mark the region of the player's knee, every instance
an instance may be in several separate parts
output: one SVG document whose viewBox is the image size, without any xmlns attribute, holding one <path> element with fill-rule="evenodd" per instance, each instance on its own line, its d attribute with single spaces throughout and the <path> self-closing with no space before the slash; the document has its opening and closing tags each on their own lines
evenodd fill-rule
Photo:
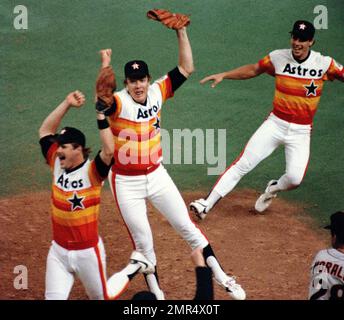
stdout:
<svg viewBox="0 0 344 320">
<path fill-rule="evenodd" d="M 243 176 L 244 175 L 251 171 L 259 162 L 259 158 L 253 153 L 247 150 L 246 150 L 244 154 L 237 162 L 234 166 L 237 168 L 239 174 Z"/>
</svg>

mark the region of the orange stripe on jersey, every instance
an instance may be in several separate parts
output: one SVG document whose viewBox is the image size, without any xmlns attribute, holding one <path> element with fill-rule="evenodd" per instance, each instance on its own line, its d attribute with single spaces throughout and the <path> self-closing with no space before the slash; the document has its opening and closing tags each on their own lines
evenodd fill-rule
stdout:
<svg viewBox="0 0 344 320">
<path fill-rule="evenodd" d="M 67 221 L 75 220 L 79 219 L 80 223 L 81 222 L 83 218 L 85 223 L 88 223 L 88 217 L 98 213 L 99 211 L 99 205 L 95 205 L 84 209 L 77 208 L 77 209 L 73 211 L 69 210 L 69 211 L 59 209 L 53 205 L 52 209 L 53 211 L 52 213 L 53 217 L 57 217 L 63 219 Z"/>
<path fill-rule="evenodd" d="M 93 186 L 101 186 L 103 181 L 104 181 L 106 177 L 105 178 L 100 176 L 96 167 L 95 161 L 92 161 L 90 165 L 88 170 L 88 174 L 90 181 Z"/>
<path fill-rule="evenodd" d="M 338 79 L 342 81 L 344 81 L 344 67 L 336 63 L 334 59 L 332 59 L 329 69 L 327 71 L 325 77 L 324 75 L 324 80 L 328 80 L 333 81 L 334 79 Z"/>
<path fill-rule="evenodd" d="M 59 216 L 53 216 L 52 218 L 53 222 L 62 226 L 69 227 L 82 227 L 92 222 L 97 221 L 99 215 L 97 212 L 86 217 L 71 219 L 60 218 Z"/>
<path fill-rule="evenodd" d="M 137 140 L 138 137 L 135 137 L 131 136 L 129 140 L 121 138 L 115 137 L 114 136 L 115 150 L 120 153 L 120 148 L 124 147 L 125 150 L 129 149 L 135 151 L 139 152 L 142 151 L 146 152 L 147 150 L 145 149 L 149 149 L 157 145 L 160 145 L 161 136 L 159 131 L 157 131 L 153 136 L 147 139 L 140 141 Z"/>
<path fill-rule="evenodd" d="M 310 97 L 312 96 L 306 97 L 301 97 L 290 95 L 285 94 L 278 91 L 276 91 L 275 94 L 274 105 L 275 103 L 278 105 L 282 108 L 289 109 L 297 109 L 301 111 L 307 112 L 309 110 L 314 111 L 312 110 L 316 110 L 320 97 Z"/>
<path fill-rule="evenodd" d="M 275 69 L 272 63 L 269 55 L 267 55 L 258 62 L 260 68 L 265 72 L 271 75 L 275 75 Z"/>
<path fill-rule="evenodd" d="M 164 80 L 160 81 L 157 81 L 158 84 L 160 88 L 162 95 L 162 102 L 165 102 L 168 98 L 173 97 L 174 94 L 172 90 L 172 86 L 171 81 L 168 75 Z"/>
<path fill-rule="evenodd" d="M 64 200 L 66 200 L 66 198 L 72 197 L 75 191 L 69 191 L 64 191 L 60 189 L 55 185 L 52 186 L 53 191 L 53 195 L 52 196 L 57 199 Z M 95 196 L 99 196 L 100 194 L 101 187 L 99 186 L 95 186 L 97 187 L 90 187 L 85 189 L 79 190 L 76 191 L 78 194 L 79 195 L 85 197 Z"/>
<path fill-rule="evenodd" d="M 63 211 L 69 211 L 67 212 L 81 210 L 83 209 L 78 207 L 74 210 L 72 210 L 72 203 L 70 202 L 62 201 L 56 198 L 53 198 L 52 201 L 53 204 L 55 208 L 56 208 Z M 83 200 L 82 204 L 84 208 L 88 208 L 99 204 L 100 202 L 100 197 L 98 197 L 96 198 Z"/>
<path fill-rule="evenodd" d="M 139 142 L 146 141 L 154 137 L 159 134 L 161 133 L 153 127 L 149 132 L 142 133 L 140 134 L 136 132 L 131 129 L 123 129 L 119 131 L 113 129 L 112 132 L 113 133 L 115 142 L 119 140 L 122 141 L 135 141 Z"/>
<path fill-rule="evenodd" d="M 323 85 L 323 81 L 321 80 L 303 79 L 286 76 L 276 75 L 276 80 L 275 82 L 276 88 L 279 92 L 294 96 L 304 97 L 308 98 L 309 97 L 314 97 L 314 94 L 307 96 L 309 90 L 307 90 L 307 86 L 311 85 L 312 80 L 316 87 L 315 94 L 317 96 L 321 96 L 322 92 Z"/>
</svg>

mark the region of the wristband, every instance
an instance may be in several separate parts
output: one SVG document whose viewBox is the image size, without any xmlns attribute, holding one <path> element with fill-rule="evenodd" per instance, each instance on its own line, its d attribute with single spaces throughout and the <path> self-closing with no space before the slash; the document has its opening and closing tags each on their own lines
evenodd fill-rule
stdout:
<svg viewBox="0 0 344 320">
<path fill-rule="evenodd" d="M 109 127 L 109 124 L 106 118 L 105 119 L 99 120 L 97 118 L 97 123 L 99 131 L 100 130 L 105 129 Z"/>
</svg>

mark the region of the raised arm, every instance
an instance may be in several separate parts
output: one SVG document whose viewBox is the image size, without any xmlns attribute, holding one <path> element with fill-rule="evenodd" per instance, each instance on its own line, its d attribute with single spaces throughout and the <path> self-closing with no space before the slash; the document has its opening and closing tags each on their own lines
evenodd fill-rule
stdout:
<svg viewBox="0 0 344 320">
<path fill-rule="evenodd" d="M 178 67 L 180 72 L 187 78 L 193 73 L 194 69 L 193 59 L 191 46 L 188 37 L 186 29 L 186 27 L 184 27 L 176 31 L 178 40 L 179 54 L 179 58 Z"/>
<path fill-rule="evenodd" d="M 106 165 L 110 165 L 113 157 L 114 151 L 114 144 L 113 135 L 106 117 L 104 113 L 105 113 L 109 106 L 106 105 L 100 106 L 96 103 L 97 118 L 98 126 L 100 133 L 100 137 L 102 145 L 100 156 L 102 160 Z M 109 81 L 106 77 L 111 77 L 110 73 L 102 74 L 102 78 L 98 77 L 96 85 L 96 91 L 99 91 L 101 87 L 104 94 L 109 95 L 113 98 L 112 91 L 116 87 L 115 80 Z M 101 59 L 101 67 L 102 69 L 110 67 L 111 69 L 111 61 L 112 49 L 104 49 L 99 51 Z M 114 82 L 115 83 L 111 83 L 111 91 L 103 89 L 109 86 L 110 82 Z M 103 95 L 104 102 L 109 102 L 109 97 L 104 97 Z M 99 92 L 96 93 L 99 94 Z"/>
<path fill-rule="evenodd" d="M 85 102 L 85 97 L 82 92 L 77 90 L 68 94 L 64 101 L 63 101 L 46 117 L 41 126 L 39 130 L 39 137 L 42 138 L 48 135 L 52 135 L 56 133 L 59 126 L 65 114 L 66 114 L 70 107 L 74 107 L 78 108 L 82 106 Z"/>
<path fill-rule="evenodd" d="M 102 113 L 97 113 L 98 128 L 99 128 L 100 133 L 100 137 L 102 145 L 100 156 L 102 160 L 106 165 L 110 165 L 111 162 L 113 157 L 114 151 L 114 142 L 112 133 L 105 115 Z"/>
<path fill-rule="evenodd" d="M 214 87 L 223 80 L 225 79 L 236 80 L 243 80 L 253 78 L 260 75 L 260 74 L 264 73 L 264 70 L 260 67 L 258 63 L 254 64 L 251 64 L 245 65 L 235 69 L 227 71 L 227 72 L 220 73 L 208 76 L 201 80 L 200 83 L 203 84 L 208 81 L 213 81 L 211 87 Z"/>
</svg>

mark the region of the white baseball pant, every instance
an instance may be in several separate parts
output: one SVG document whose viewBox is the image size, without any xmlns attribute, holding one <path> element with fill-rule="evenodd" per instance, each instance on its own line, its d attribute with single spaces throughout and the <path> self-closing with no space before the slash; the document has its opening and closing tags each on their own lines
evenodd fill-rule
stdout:
<svg viewBox="0 0 344 320">
<path fill-rule="evenodd" d="M 80 250 L 68 250 L 62 247 L 53 240 L 47 259 L 45 300 L 67 300 L 74 282 L 74 277 L 77 276 L 81 281 L 89 298 L 93 300 L 102 300 L 107 297 L 106 288 L 106 258 L 105 251 L 101 237 L 96 247 Z"/>
<path fill-rule="evenodd" d="M 279 118 L 271 113 L 267 119 L 251 137 L 241 155 L 226 170 L 220 177 L 213 188 L 217 193 L 223 197 L 231 191 L 235 187 L 242 177 L 256 167 L 259 163 L 270 155 L 279 145 L 284 145 L 285 149 L 286 169 L 285 174 L 280 177 L 276 189 L 281 191 L 295 188 L 300 185 L 307 169 L 310 152 L 310 141 L 312 126 L 290 123 Z"/>
<path fill-rule="evenodd" d="M 174 183 L 164 167 L 161 164 L 156 170 L 146 175 L 131 176 L 116 174 L 111 170 L 109 174 L 109 178 L 112 191 L 123 219 L 129 232 L 134 245 L 135 249 L 143 254 L 156 266 L 156 256 L 154 250 L 152 233 L 147 215 L 146 199 L 150 200 L 156 209 L 160 211 L 182 238 L 186 240 L 193 250 L 198 247 L 204 248 L 208 245 L 208 241 L 204 234 L 201 232 L 191 220 L 187 208 L 183 199 Z"/>
</svg>

